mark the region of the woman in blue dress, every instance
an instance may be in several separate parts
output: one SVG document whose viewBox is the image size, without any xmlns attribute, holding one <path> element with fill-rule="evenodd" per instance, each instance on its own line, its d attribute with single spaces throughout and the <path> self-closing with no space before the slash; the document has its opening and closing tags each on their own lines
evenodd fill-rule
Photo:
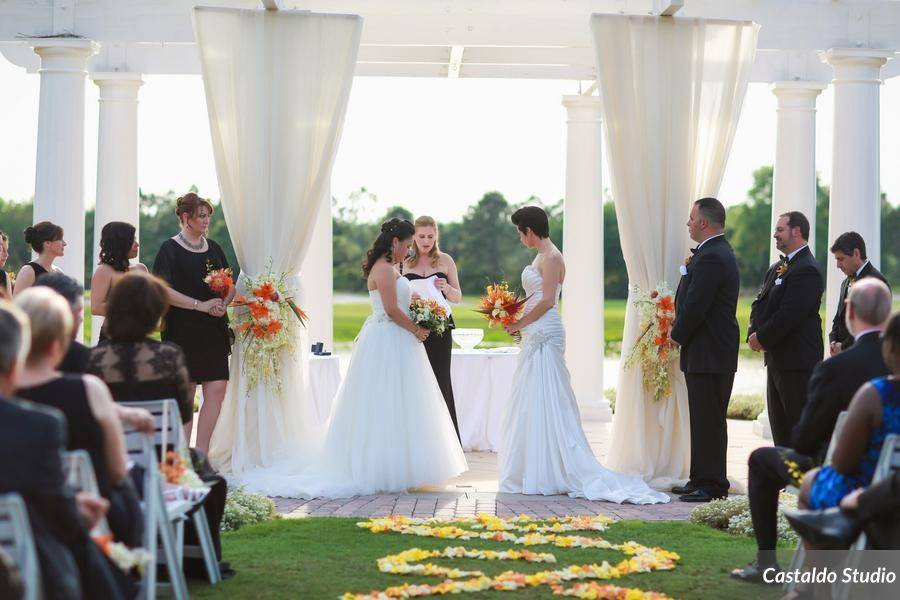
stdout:
<svg viewBox="0 0 900 600">
<path fill-rule="evenodd" d="M 870 485 L 886 437 L 891 434 L 900 434 L 900 311 L 889 318 L 882 336 L 882 354 L 890 375 L 869 381 L 859 389 L 850 404 L 847 419 L 838 439 L 831 465 L 810 471 L 804 477 L 800 497 L 800 503 L 813 510 L 838 506 L 842 498 L 857 488 L 864 488 Z"/>
</svg>

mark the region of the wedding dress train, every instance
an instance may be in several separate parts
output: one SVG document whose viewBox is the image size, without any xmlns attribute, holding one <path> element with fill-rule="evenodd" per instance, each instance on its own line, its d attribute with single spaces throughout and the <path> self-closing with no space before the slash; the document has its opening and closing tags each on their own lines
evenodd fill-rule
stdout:
<svg viewBox="0 0 900 600">
<path fill-rule="evenodd" d="M 378 290 L 369 293 L 373 311 L 359 333 L 346 375 L 335 397 L 322 445 L 307 458 L 294 457 L 267 468 L 244 473 L 239 482 L 252 491 L 272 496 L 295 497 L 340 497 L 402 491 L 415 486 L 440 483 L 467 470 L 467 464 L 445 403 L 422 344 L 411 333 L 392 322 L 383 307 Z M 406 278 L 400 278 L 396 281 L 398 304 L 405 311 L 409 305 L 411 292 Z"/>
<path fill-rule="evenodd" d="M 565 334 L 556 305 L 522 331 L 522 343 L 510 398 L 503 419 L 501 448 L 499 454 L 500 492 L 545 495 L 563 494 L 595 500 L 641 504 L 664 503 L 670 500 L 667 494 L 653 490 L 642 479 L 609 471 L 597 461 L 582 429 L 580 416 L 564 359 Z M 530 311 L 542 298 L 542 276 L 536 267 L 529 265 L 522 272 L 522 284 L 529 299 L 524 310 Z M 555 299 L 558 306 L 559 288 Z"/>
</svg>

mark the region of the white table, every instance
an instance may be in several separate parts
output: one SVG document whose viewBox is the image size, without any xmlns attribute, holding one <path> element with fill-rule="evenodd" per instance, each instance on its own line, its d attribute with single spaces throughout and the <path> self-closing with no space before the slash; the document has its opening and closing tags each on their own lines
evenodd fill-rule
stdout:
<svg viewBox="0 0 900 600">
<path fill-rule="evenodd" d="M 452 353 L 451 374 L 456 409 L 462 443 L 465 450 L 497 451 L 500 446 L 500 428 L 503 411 L 506 406 L 511 389 L 518 356 L 519 348 L 505 348 L 488 350 L 464 350 L 454 349 Z"/>
<path fill-rule="evenodd" d="M 329 416 L 333 399 L 341 383 L 340 361 L 337 355 L 321 356 L 309 355 L 309 364 L 310 393 L 318 415 L 319 423 L 323 425 Z"/>
</svg>

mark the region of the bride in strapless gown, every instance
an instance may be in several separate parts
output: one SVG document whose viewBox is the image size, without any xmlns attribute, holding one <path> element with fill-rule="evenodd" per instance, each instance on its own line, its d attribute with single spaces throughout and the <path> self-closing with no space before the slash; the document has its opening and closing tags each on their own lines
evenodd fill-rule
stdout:
<svg viewBox="0 0 900 600">
<path fill-rule="evenodd" d="M 653 490 L 640 478 L 617 473 L 604 468 L 596 459 L 581 426 L 580 416 L 564 357 L 565 335 L 558 307 L 561 284 L 566 270 L 562 255 L 546 235 L 540 237 L 534 230 L 545 231 L 546 216 L 539 207 L 525 207 L 512 216 L 518 226 L 523 244 L 539 251 L 535 262 L 522 271 L 522 284 L 528 299 L 522 319 L 507 330 L 521 333 L 522 342 L 510 398 L 503 416 L 499 456 L 501 492 L 544 495 L 567 494 L 573 497 L 640 504 L 664 503 L 670 500 L 667 494 Z M 545 293 L 552 296 L 552 302 L 541 303 Z M 548 285 L 543 281 L 542 268 L 548 273 Z"/>
<path fill-rule="evenodd" d="M 316 497 L 341 497 L 400 491 L 425 484 L 439 484 L 467 470 L 467 464 L 446 405 L 422 344 L 413 333 L 393 320 L 386 309 L 379 289 L 369 291 L 372 314 L 362 326 L 344 379 L 334 399 L 322 446 L 309 457 L 295 457 L 269 468 L 252 471 L 243 475 L 240 482 L 250 490 L 272 496 L 311 498 Z M 397 307 L 406 315 L 411 297 L 410 283 L 392 270 L 383 258 L 371 270 L 380 274 L 379 285 L 389 285 L 395 288 Z M 384 224 L 382 232 L 397 245 L 397 230 L 402 238 L 406 228 L 391 222 Z M 394 247 L 393 256 L 406 256 L 401 241 L 400 247 Z M 410 223 L 409 242 L 412 235 Z"/>
</svg>

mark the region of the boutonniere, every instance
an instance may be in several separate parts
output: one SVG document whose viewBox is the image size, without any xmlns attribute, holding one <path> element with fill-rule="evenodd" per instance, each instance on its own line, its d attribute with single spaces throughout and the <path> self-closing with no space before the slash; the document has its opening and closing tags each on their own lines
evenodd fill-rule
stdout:
<svg viewBox="0 0 900 600">
<path fill-rule="evenodd" d="M 691 262 L 693 257 L 697 250 L 696 248 L 691 248 L 691 255 L 687 257 L 683 260 L 683 264 L 679 266 L 679 271 L 682 276 L 685 276 L 689 273 L 687 268 Z"/>
<path fill-rule="evenodd" d="M 783 277 L 789 268 L 789 263 L 783 262 L 776 267 L 776 273 L 779 278 Z"/>
</svg>

